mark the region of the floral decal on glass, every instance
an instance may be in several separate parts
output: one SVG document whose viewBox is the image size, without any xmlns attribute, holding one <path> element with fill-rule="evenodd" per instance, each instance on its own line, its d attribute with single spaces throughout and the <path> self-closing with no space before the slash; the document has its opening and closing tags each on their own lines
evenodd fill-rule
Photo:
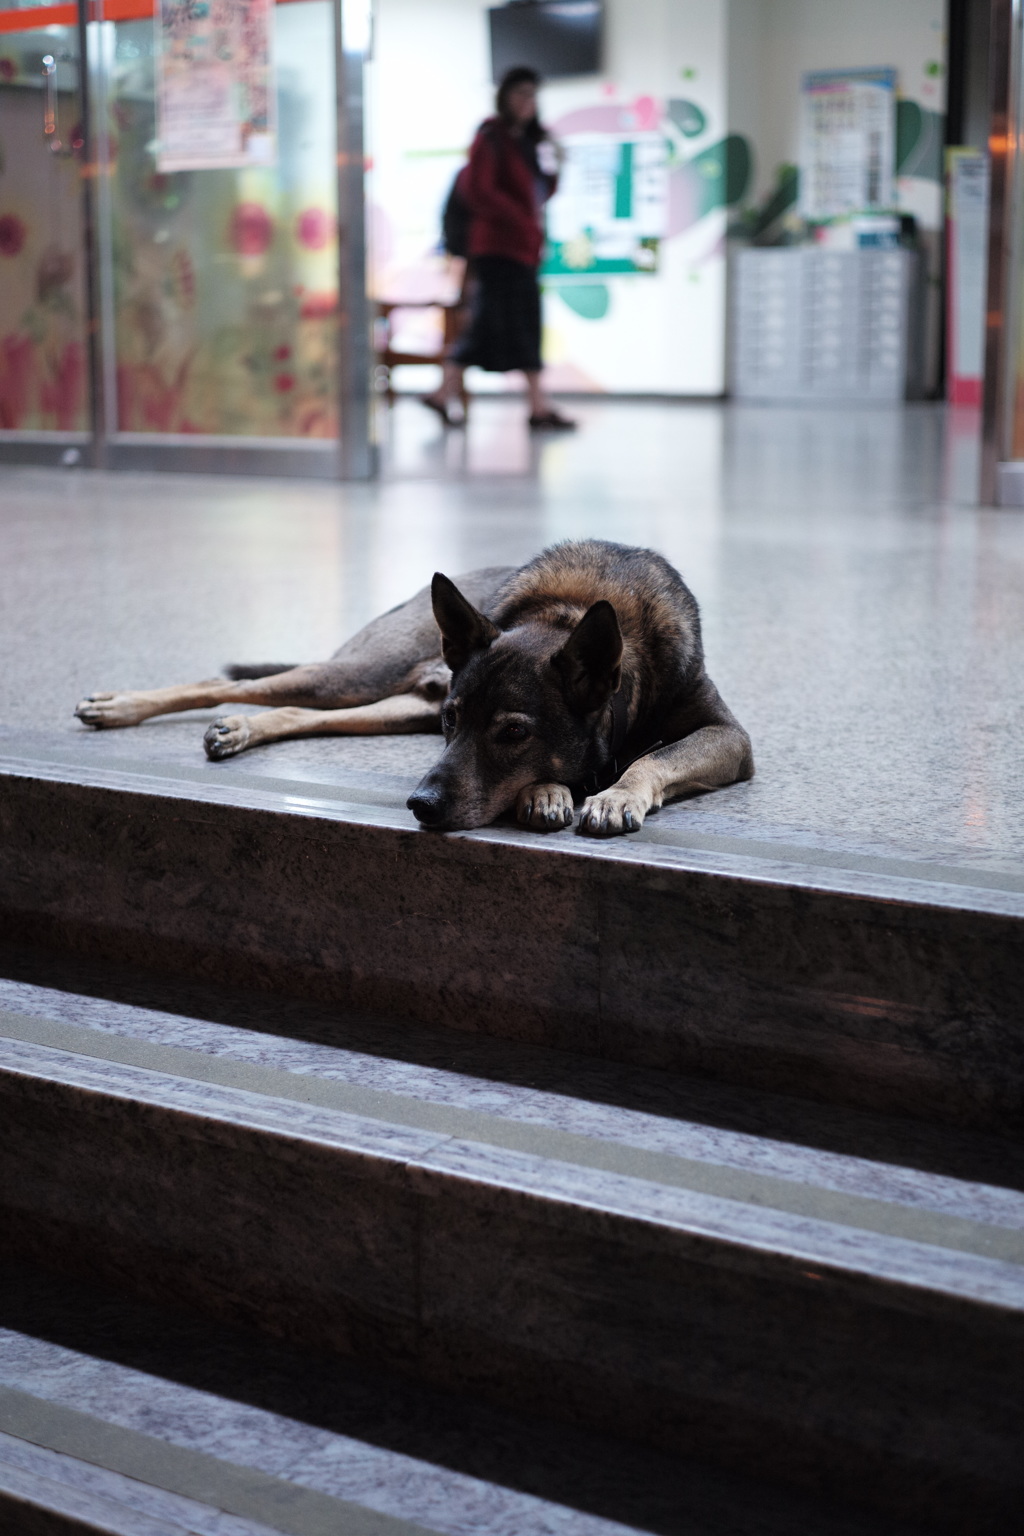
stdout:
<svg viewBox="0 0 1024 1536">
<path fill-rule="evenodd" d="M 49 155 L 41 136 L 38 91 L 30 90 L 24 60 L 3 58 L 0 67 L 0 430 L 86 431 L 88 410 L 78 167 L 74 159 Z M 76 108 L 62 91 L 59 112 L 71 122 Z"/>
<path fill-rule="evenodd" d="M 158 173 L 156 166 L 152 28 L 140 23 L 117 23 L 116 90 L 112 116 L 115 316 L 119 430 L 123 432 L 330 438 L 339 431 L 336 378 L 337 218 L 333 190 L 333 90 L 328 5 L 319 3 L 275 8 L 280 137 L 278 166 Z"/>
</svg>

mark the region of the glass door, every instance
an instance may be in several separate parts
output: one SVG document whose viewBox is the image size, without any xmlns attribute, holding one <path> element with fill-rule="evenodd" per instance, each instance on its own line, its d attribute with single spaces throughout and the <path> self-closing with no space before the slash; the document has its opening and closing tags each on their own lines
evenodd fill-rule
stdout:
<svg viewBox="0 0 1024 1536">
<path fill-rule="evenodd" d="M 0 0 L 0 459 L 72 464 L 92 459 L 87 242 L 82 183 L 84 124 L 76 5 L 15 4 Z"/>
<path fill-rule="evenodd" d="M 0 280 L 0 349 L 0 428 L 10 455 L 87 456 L 108 467 L 363 477 L 370 469 L 368 434 L 369 359 L 352 341 L 369 332 L 361 260 L 352 261 L 352 242 L 362 235 L 362 159 L 339 153 L 353 135 L 351 98 L 363 61 L 338 49 L 339 0 L 93 0 L 85 28 L 89 135 L 82 130 L 75 6 L 7 10 L 0 57 L 4 166 L 0 178 Z M 339 240 L 339 184 L 348 209 Z M 95 337 L 90 376 L 88 335 Z"/>
<path fill-rule="evenodd" d="M 156 52 L 169 38 L 154 22 L 151 0 L 140 0 L 148 13 L 100 23 L 109 175 L 105 197 L 103 267 L 107 292 L 111 455 L 114 461 L 148 466 L 224 459 L 241 468 L 283 467 L 333 474 L 340 423 L 337 343 L 338 269 L 333 10 L 330 0 L 299 0 L 268 8 L 277 103 L 266 124 L 270 162 L 162 170 Z M 217 160 L 217 123 L 185 145 L 185 158 Z M 184 45 L 198 55 L 203 41 Z"/>
</svg>

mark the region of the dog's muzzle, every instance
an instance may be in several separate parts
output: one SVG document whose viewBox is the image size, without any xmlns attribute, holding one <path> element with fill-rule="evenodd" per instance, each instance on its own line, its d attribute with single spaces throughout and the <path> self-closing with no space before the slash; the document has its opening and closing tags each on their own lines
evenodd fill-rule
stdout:
<svg viewBox="0 0 1024 1536">
<path fill-rule="evenodd" d="M 407 808 L 411 810 L 419 822 L 426 826 L 438 826 L 446 820 L 447 808 L 442 791 L 438 788 L 419 786 L 407 800 Z"/>
</svg>

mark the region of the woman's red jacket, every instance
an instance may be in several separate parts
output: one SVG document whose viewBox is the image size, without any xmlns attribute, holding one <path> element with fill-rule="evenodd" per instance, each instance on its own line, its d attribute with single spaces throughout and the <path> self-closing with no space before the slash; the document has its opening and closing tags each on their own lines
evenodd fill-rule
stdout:
<svg viewBox="0 0 1024 1536">
<path fill-rule="evenodd" d="M 467 165 L 459 176 L 459 191 L 470 209 L 469 256 L 502 256 L 535 267 L 539 265 L 544 241 L 533 174 L 515 139 L 508 132 L 496 116 L 484 122 L 476 134 Z M 556 178 L 544 176 L 540 179 L 548 197 L 553 192 Z"/>
</svg>

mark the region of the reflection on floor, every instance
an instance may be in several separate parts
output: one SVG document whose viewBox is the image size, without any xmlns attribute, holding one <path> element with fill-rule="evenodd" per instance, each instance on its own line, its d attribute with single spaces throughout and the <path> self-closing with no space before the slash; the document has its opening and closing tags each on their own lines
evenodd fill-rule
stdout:
<svg viewBox="0 0 1024 1536">
<path fill-rule="evenodd" d="M 758 769 L 756 780 L 668 810 L 655 823 L 703 835 L 978 866 L 1013 877 L 1024 841 L 1024 628 L 1024 518 L 972 506 L 974 423 L 935 406 L 841 411 L 597 401 L 573 405 L 581 430 L 551 441 L 526 433 L 521 401 L 484 400 L 475 407 L 468 431 L 447 433 L 415 400 L 391 412 L 381 481 L 373 486 L 3 470 L 2 728 L 89 762 L 119 758 L 187 764 L 212 778 L 251 775 L 331 781 L 337 775 L 387 774 L 396 794 L 434 757 L 433 740 L 284 743 L 229 765 L 204 764 L 199 717 L 148 723 L 139 730 L 94 736 L 70 719 L 75 700 L 97 687 L 151 685 L 213 675 L 225 660 L 320 658 L 362 622 L 408 595 L 439 568 L 454 574 L 485 564 L 520 561 L 553 540 L 590 535 L 652 545 L 676 562 L 701 601 L 710 674 L 753 737 Z"/>
</svg>

